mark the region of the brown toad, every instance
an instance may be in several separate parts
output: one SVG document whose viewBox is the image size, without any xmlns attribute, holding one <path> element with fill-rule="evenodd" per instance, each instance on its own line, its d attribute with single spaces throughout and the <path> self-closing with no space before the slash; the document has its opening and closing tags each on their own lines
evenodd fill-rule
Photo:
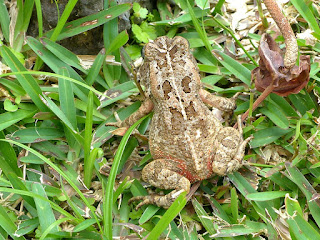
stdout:
<svg viewBox="0 0 320 240">
<path fill-rule="evenodd" d="M 184 191 L 189 192 L 190 184 L 200 180 L 210 178 L 213 174 L 224 175 L 238 169 L 242 164 L 245 148 L 251 137 L 243 140 L 241 126 L 239 130 L 229 127 L 223 127 L 221 123 L 208 108 L 205 103 L 225 111 L 232 111 L 236 107 L 234 98 L 229 99 L 213 95 L 201 88 L 200 76 L 196 61 L 190 51 L 188 41 L 182 37 L 176 37 L 172 39 L 162 36 L 146 45 L 144 63 L 139 69 L 137 77 L 146 88 L 146 99 L 137 112 L 132 115 L 122 123 L 122 127 L 131 125 L 140 118 L 153 110 L 154 114 L 152 118 L 149 135 L 149 147 L 154 160 L 145 166 L 142 171 L 143 180 L 158 188 L 175 190 L 164 196 L 155 195 L 135 197 L 130 200 L 143 200 L 137 207 L 138 208 L 145 204 L 153 204 L 166 208 Z"/>
</svg>

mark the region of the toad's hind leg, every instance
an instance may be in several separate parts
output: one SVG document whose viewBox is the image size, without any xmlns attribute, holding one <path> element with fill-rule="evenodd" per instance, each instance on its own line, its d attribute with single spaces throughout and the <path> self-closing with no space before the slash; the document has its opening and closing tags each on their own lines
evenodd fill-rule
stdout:
<svg viewBox="0 0 320 240">
<path fill-rule="evenodd" d="M 242 134 L 242 129 L 240 126 L 239 130 L 230 127 L 226 127 L 221 129 L 215 141 L 214 145 L 214 149 L 215 149 L 213 158 L 212 163 L 212 171 L 219 175 L 225 175 L 238 169 L 242 166 L 242 162 L 245 152 L 245 148 L 248 143 L 253 137 L 250 137 L 244 140 L 243 141 Z"/>
<path fill-rule="evenodd" d="M 146 204 L 154 204 L 160 207 L 166 208 L 170 207 L 173 202 L 181 193 L 185 191 L 188 193 L 190 189 L 190 182 L 185 176 L 181 175 L 174 170 L 175 165 L 173 160 L 157 159 L 146 165 L 142 171 L 142 177 L 144 181 L 150 183 L 151 185 L 161 189 L 175 189 L 168 194 L 164 195 L 156 195 L 140 196 L 131 198 L 129 202 L 140 200 L 142 201 L 137 205 L 136 209 L 137 209 Z"/>
</svg>

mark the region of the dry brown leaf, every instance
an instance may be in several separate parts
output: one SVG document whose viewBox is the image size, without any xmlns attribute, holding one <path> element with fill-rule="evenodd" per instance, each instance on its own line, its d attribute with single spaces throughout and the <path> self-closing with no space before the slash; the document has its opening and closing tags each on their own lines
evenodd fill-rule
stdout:
<svg viewBox="0 0 320 240">
<path fill-rule="evenodd" d="M 272 92 L 278 95 L 283 96 L 287 96 L 290 94 L 295 94 L 297 93 L 306 86 L 309 80 L 310 64 L 310 57 L 305 55 L 300 56 L 299 66 L 294 66 L 291 68 L 286 68 L 284 65 L 284 60 L 280 49 L 274 40 L 271 36 L 267 34 L 262 34 L 261 40 L 259 48 L 260 61 L 259 64 L 261 65 L 252 71 L 252 79 L 255 79 L 256 89 L 262 93 L 268 86 L 273 86 Z"/>
</svg>

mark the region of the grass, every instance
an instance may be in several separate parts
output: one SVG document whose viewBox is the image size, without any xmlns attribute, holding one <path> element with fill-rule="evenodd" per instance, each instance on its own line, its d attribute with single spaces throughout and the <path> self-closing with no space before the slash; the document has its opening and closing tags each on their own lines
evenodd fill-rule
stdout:
<svg viewBox="0 0 320 240">
<path fill-rule="evenodd" d="M 204 181 L 188 203 L 182 193 L 167 211 L 151 204 L 135 211 L 136 203 L 128 204 L 129 198 L 148 194 L 139 178 L 134 178 L 151 159 L 145 139 L 136 138 L 133 132 L 136 127 L 141 134 L 147 133 L 151 115 L 139 120 L 121 137 L 112 134 L 116 128 L 105 124 L 116 121 L 114 111 L 123 121 L 140 107 L 139 88 L 134 84 L 132 62 L 140 57 L 143 45 L 149 41 L 163 35 L 171 37 L 178 35 L 187 38 L 199 65 L 203 86 L 211 91 L 228 98 L 241 91 L 231 122 L 235 122 L 236 115 L 243 114 L 252 104 L 259 94 L 250 80 L 252 70 L 257 66 L 258 58 L 257 47 L 261 32 L 252 32 L 239 39 L 240 29 L 232 28 L 228 17 L 230 13 L 224 11 L 225 1 L 219 0 L 215 6 L 203 1 L 177 1 L 169 9 L 165 2 L 158 2 L 156 9 L 151 12 L 137 4 L 108 5 L 106 0 L 102 12 L 71 21 L 67 20 L 77 1 L 69 1 L 61 15 L 56 28 L 46 33 L 43 29 L 43 19 L 40 0 L 17 1 L 17 21 L 14 29 L 9 29 L 11 18 L 3 0 L 0 0 L 0 23 L 3 36 L 0 47 L 1 62 L 11 70 L 0 74 L 0 235 L 1 239 L 109 239 L 129 236 L 133 238 L 156 239 L 245 239 L 320 239 L 320 203 L 318 198 L 320 173 L 319 152 L 319 119 L 320 69 L 316 58 L 320 51 L 319 7 L 310 1 L 291 0 L 285 5 L 297 10 L 296 21 L 291 25 L 297 34 L 311 28 L 316 41 L 310 44 L 304 39 L 297 39 L 301 52 L 311 55 L 311 71 L 308 86 L 299 93 L 285 98 L 272 94 L 252 113 L 244 129 L 244 137 L 254 136 L 244 158 L 248 162 L 240 170 L 225 177 L 216 176 Z M 102 25 L 104 46 L 88 70 L 82 65 L 77 55 L 63 47 L 58 41 L 83 33 Z M 38 18 L 39 36 L 24 38 L 29 26 L 33 8 Z M 118 16 L 130 10 L 131 30 L 118 32 Z M 25 66 L 29 56 L 38 56 L 32 71 Z M 266 27 L 266 12 L 256 8 Z M 46 84 L 41 76 L 46 76 L 50 85 Z M 158 188 L 148 187 L 158 193 Z M 114 58 L 111 63 L 104 60 Z M 10 38 L 15 41 L 10 45 Z"/>
</svg>

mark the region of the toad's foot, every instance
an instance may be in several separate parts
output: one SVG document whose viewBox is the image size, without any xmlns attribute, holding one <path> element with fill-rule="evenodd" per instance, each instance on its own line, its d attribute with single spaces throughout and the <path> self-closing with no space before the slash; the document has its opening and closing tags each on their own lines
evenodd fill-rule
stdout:
<svg viewBox="0 0 320 240">
<path fill-rule="evenodd" d="M 118 128 L 110 132 L 114 135 L 120 136 L 124 136 L 124 135 L 129 128 L 130 127 L 126 121 L 122 121 L 119 117 L 117 113 L 118 112 L 114 112 L 114 117 L 115 115 L 116 122 L 108 122 L 104 125 L 107 126 L 112 126 Z M 137 135 L 139 137 L 141 135 L 137 129 L 134 129 L 132 133 L 133 135 Z"/>
<path fill-rule="evenodd" d="M 122 126 L 122 122 L 121 121 L 119 122 L 109 122 L 104 125 L 107 126 L 111 126 L 116 127 L 116 129 L 111 131 L 112 134 L 115 135 L 120 136 L 124 136 L 124 135 L 129 128 L 129 126 Z M 135 133 L 134 131 L 133 133 Z"/>
<path fill-rule="evenodd" d="M 142 177 L 144 181 L 149 183 L 154 186 L 161 189 L 175 189 L 167 195 L 154 195 L 134 197 L 130 199 L 130 202 L 138 200 L 142 200 L 142 202 L 138 204 L 137 209 L 146 204 L 154 204 L 160 207 L 166 208 L 170 207 L 173 202 L 181 193 L 185 191 L 188 193 L 190 190 L 190 181 L 185 177 L 176 172 L 179 170 L 175 161 L 167 159 L 159 159 L 151 162 L 145 166 L 142 172 Z"/>
<path fill-rule="evenodd" d="M 113 135 L 124 136 L 124 135 L 129 128 L 129 126 L 127 126 L 124 122 L 123 120 L 122 122 L 117 113 L 118 112 L 114 112 L 114 117 L 115 115 L 116 122 L 108 122 L 104 125 L 107 126 L 112 126 L 118 128 L 116 129 L 111 131 L 111 132 Z"/>
<path fill-rule="evenodd" d="M 185 191 L 186 190 L 173 190 L 173 191 L 166 195 L 155 195 L 141 196 L 133 197 L 129 200 L 129 204 L 135 201 L 141 201 L 136 207 L 135 209 L 137 210 L 143 206 L 144 205 L 149 204 L 153 204 L 166 209 L 169 208 L 174 201 L 181 193 Z"/>
</svg>

